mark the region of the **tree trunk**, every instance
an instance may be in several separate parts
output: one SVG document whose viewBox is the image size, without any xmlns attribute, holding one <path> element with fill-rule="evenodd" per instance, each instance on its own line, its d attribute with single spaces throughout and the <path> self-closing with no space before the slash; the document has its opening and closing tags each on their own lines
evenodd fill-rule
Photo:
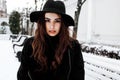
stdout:
<svg viewBox="0 0 120 80">
<path fill-rule="evenodd" d="M 73 38 L 75 38 L 76 40 L 77 35 L 78 25 L 80 12 L 81 10 L 81 8 L 83 4 L 86 0 L 82 1 L 83 0 L 78 0 L 77 5 L 77 11 L 75 11 L 75 20 L 74 18 L 75 22 L 75 25 L 73 29 Z"/>
</svg>

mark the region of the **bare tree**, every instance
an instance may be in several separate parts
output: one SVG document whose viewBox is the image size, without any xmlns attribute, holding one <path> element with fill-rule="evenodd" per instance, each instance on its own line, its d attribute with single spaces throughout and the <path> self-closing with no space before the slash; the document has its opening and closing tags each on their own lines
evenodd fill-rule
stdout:
<svg viewBox="0 0 120 80">
<path fill-rule="evenodd" d="M 82 5 L 83 5 L 86 0 L 78 0 L 77 5 L 77 10 L 75 12 L 75 25 L 73 29 L 73 38 L 76 38 L 77 34 L 78 25 L 80 12 L 81 10 Z"/>
</svg>

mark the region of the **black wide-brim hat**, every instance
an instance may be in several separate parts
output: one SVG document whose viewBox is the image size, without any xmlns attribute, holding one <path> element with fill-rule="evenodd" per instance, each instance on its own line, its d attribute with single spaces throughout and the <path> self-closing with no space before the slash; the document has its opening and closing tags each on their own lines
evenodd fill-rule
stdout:
<svg viewBox="0 0 120 80">
<path fill-rule="evenodd" d="M 66 14 L 65 6 L 63 2 L 62 1 L 58 1 L 48 0 L 45 4 L 42 11 L 35 11 L 30 14 L 30 21 L 33 22 L 37 22 L 40 17 L 40 15 L 46 12 L 51 12 L 60 14 L 62 17 L 67 26 L 74 26 L 75 24 L 74 25 L 74 20 L 73 19 L 70 15 Z"/>
</svg>

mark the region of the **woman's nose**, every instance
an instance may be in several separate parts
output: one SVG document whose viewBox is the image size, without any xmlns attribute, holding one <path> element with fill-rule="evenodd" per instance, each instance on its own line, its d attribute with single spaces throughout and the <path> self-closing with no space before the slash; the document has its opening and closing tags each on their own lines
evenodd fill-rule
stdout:
<svg viewBox="0 0 120 80">
<path fill-rule="evenodd" d="M 55 25 L 55 23 L 53 22 L 50 23 L 50 28 L 53 29 Z"/>
</svg>

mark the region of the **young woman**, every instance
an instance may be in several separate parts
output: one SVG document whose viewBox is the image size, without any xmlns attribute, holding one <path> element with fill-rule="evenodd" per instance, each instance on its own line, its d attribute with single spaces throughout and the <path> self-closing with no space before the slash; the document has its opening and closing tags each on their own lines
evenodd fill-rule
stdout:
<svg viewBox="0 0 120 80">
<path fill-rule="evenodd" d="M 36 22 L 37 24 L 37 28 L 35 34 L 35 36 L 28 39 L 26 42 L 22 51 L 21 62 L 20 68 L 19 69 L 17 75 L 18 80 L 84 80 L 84 74 L 85 76 L 84 68 L 84 64 L 83 57 L 81 51 L 81 47 L 78 41 L 74 39 L 69 36 L 69 26 L 74 26 L 74 22 L 71 16 L 65 14 L 65 7 L 64 3 L 60 1 L 56 1 L 48 0 L 44 6 L 42 11 L 35 11 L 30 14 L 30 18 L 31 22 Z"/>
</svg>

